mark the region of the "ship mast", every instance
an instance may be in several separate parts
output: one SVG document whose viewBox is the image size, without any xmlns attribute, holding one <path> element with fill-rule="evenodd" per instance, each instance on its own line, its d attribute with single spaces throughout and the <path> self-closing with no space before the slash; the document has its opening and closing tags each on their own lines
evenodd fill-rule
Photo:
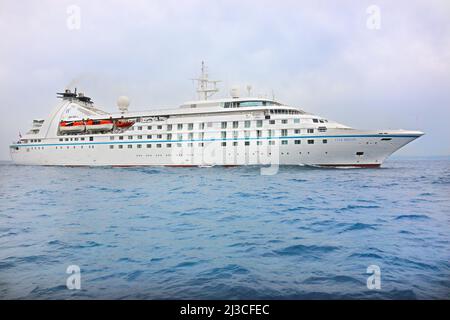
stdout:
<svg viewBox="0 0 450 320">
<path fill-rule="evenodd" d="M 217 83 L 221 81 L 219 80 L 209 80 L 208 77 L 207 67 L 205 66 L 204 61 L 202 61 L 201 74 L 198 78 L 195 78 L 191 80 L 197 81 L 197 87 L 198 99 L 201 100 L 206 100 L 214 94 L 218 92 Z"/>
</svg>

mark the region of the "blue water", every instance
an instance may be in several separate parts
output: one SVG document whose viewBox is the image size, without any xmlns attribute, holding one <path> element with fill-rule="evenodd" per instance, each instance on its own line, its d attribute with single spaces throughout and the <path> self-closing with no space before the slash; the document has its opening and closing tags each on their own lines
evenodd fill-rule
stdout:
<svg viewBox="0 0 450 320">
<path fill-rule="evenodd" d="M 0 298 L 54 299 L 83 298 L 195 299 L 268 298 L 282 299 L 347 298 L 419 299 L 450 298 L 450 160 L 390 160 L 380 169 L 322 169 L 291 167 L 282 168 L 277 175 L 263 177 L 257 167 L 227 168 L 86 168 L 31 167 L 0 164 Z M 66 267 L 77 264 L 81 269 L 81 290 L 67 290 L 66 285 Z M 369 290 L 366 285 L 368 266 L 374 264 L 381 268 L 381 289 Z"/>
</svg>

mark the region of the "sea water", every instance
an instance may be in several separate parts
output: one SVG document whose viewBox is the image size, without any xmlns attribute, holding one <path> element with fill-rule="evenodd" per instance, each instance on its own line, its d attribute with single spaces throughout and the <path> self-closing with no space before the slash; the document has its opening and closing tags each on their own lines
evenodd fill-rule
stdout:
<svg viewBox="0 0 450 320">
<path fill-rule="evenodd" d="M 421 299 L 450 298 L 450 159 L 421 160 L 389 160 L 379 169 L 325 169 L 301 167 L 282 167 L 276 175 L 261 175 L 259 167 L 205 168 L 81 168 L 18 166 L 7 163 L 0 165 L 0 298 L 53 299 L 107 298 L 118 299 L 357 299 Z M 75 275 L 79 278 L 74 283 L 67 280 Z M 78 283 L 79 288 L 68 285 Z"/>
</svg>

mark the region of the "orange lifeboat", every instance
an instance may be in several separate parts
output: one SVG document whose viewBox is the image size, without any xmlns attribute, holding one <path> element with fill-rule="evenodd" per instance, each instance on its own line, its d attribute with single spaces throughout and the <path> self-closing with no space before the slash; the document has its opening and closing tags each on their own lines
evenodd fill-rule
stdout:
<svg viewBox="0 0 450 320">
<path fill-rule="evenodd" d="M 89 119 L 85 121 L 86 131 L 92 132 L 99 131 L 109 131 L 113 129 L 114 124 L 112 120 L 95 120 Z"/>
<path fill-rule="evenodd" d="M 121 119 L 117 120 L 116 119 L 115 126 L 118 128 L 127 128 L 133 125 L 135 122 L 131 120 Z"/>
<path fill-rule="evenodd" d="M 79 133 L 84 131 L 85 130 L 85 126 L 84 122 L 80 120 L 81 121 L 61 121 L 59 125 L 59 128 L 60 132 L 69 133 Z"/>
</svg>

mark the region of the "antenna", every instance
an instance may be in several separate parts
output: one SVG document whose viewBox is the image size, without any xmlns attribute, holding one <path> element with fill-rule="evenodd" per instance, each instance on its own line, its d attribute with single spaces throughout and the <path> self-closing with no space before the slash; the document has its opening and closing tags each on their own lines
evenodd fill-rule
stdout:
<svg viewBox="0 0 450 320">
<path fill-rule="evenodd" d="M 251 94 L 252 87 L 249 83 L 246 87 L 246 88 L 248 92 L 248 95 L 250 98 Z"/>
<path fill-rule="evenodd" d="M 204 61 L 202 61 L 201 74 L 199 78 L 195 78 L 191 80 L 197 81 L 197 90 L 198 96 L 200 100 L 206 100 L 214 94 L 220 90 L 217 87 L 217 83 L 222 81 L 218 80 L 209 80 L 208 77 L 207 67 L 205 66 Z M 212 87 L 209 87 L 210 84 L 212 84 Z"/>
</svg>

